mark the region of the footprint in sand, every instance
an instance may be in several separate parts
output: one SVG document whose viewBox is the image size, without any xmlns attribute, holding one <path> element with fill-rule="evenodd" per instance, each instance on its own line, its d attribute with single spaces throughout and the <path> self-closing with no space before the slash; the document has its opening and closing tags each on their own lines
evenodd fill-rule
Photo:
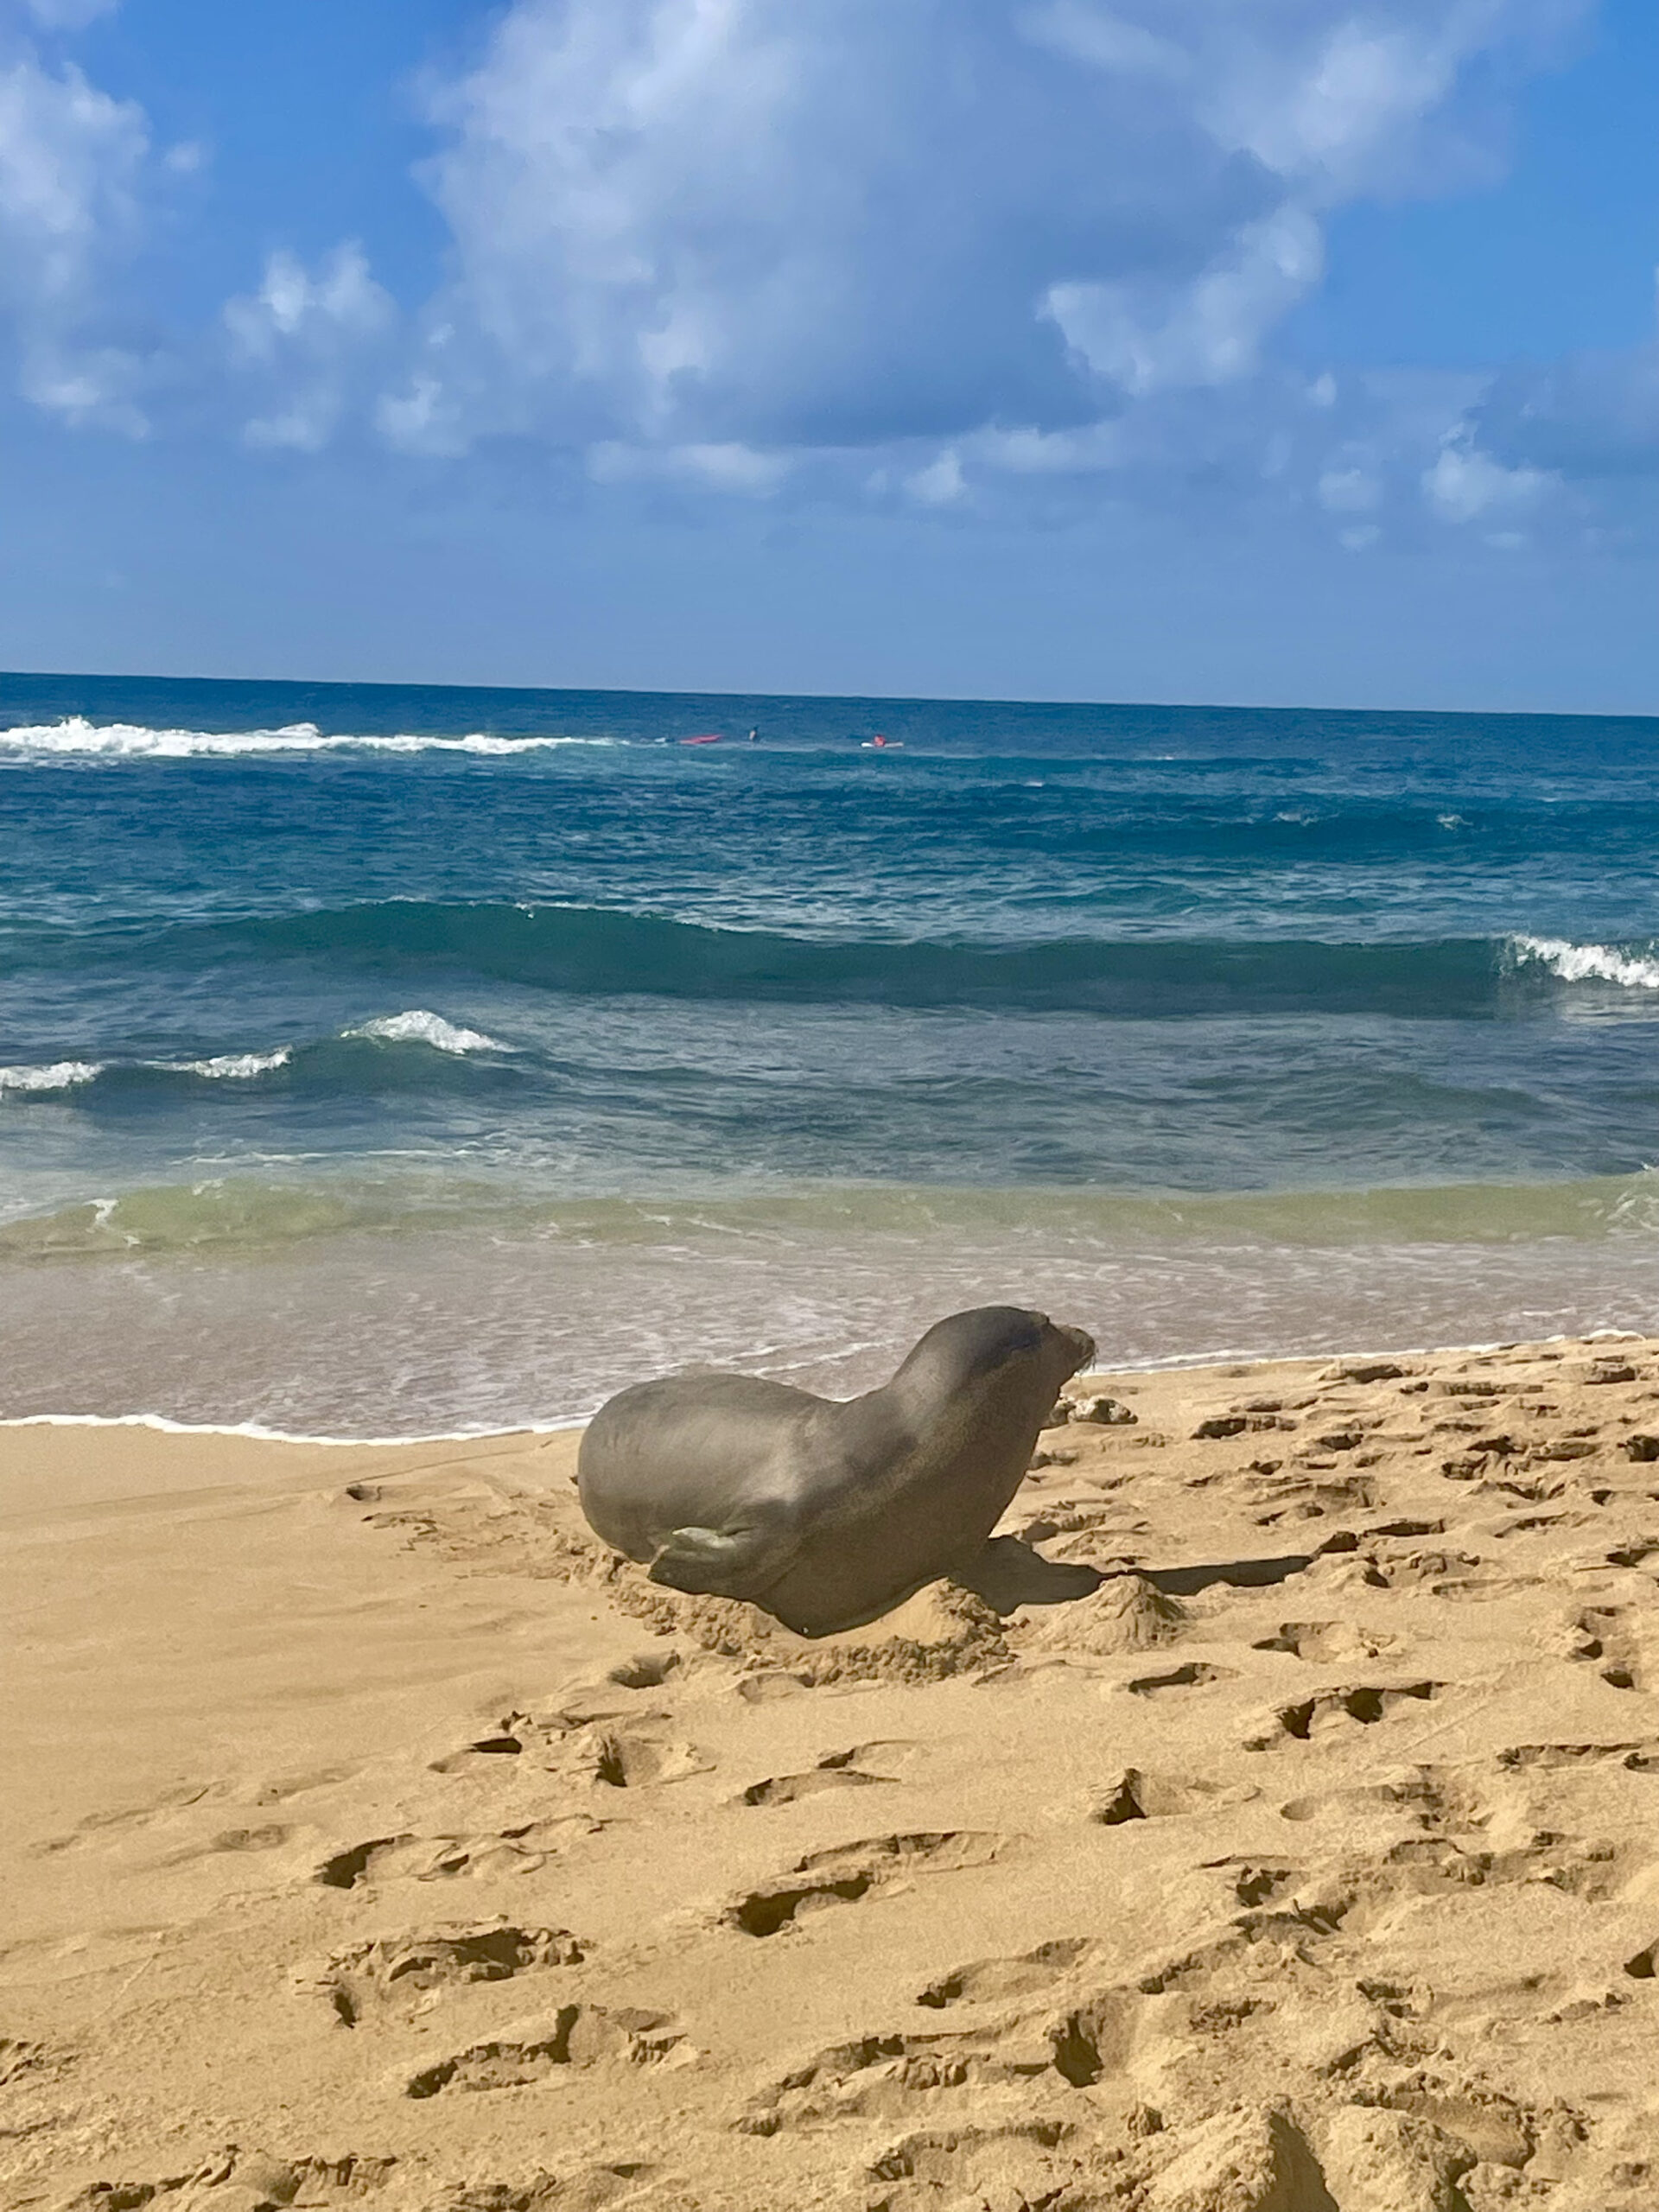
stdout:
<svg viewBox="0 0 1659 2212">
<path fill-rule="evenodd" d="M 1229 1785 L 1200 1778 L 1150 1774 L 1128 1767 L 1092 1796 L 1088 1818 L 1097 1825 L 1111 1827 L 1140 1821 L 1165 1819 L 1212 1812 L 1246 1802 L 1261 1794 L 1249 1785 Z"/>
<path fill-rule="evenodd" d="M 763 1808 L 791 1803 L 826 1790 L 895 1783 L 897 1776 L 872 1769 L 907 1764 L 916 1747 L 905 1739 L 881 1739 L 824 1755 L 813 1767 L 802 1772 L 761 1779 L 746 1788 L 731 1802 L 745 1806 Z"/>
<path fill-rule="evenodd" d="M 516 1712 L 502 1715 L 490 1732 L 429 1765 L 430 1772 L 479 1777 L 499 1762 L 502 1773 L 512 1772 L 505 1762 L 527 1759 L 531 1766 L 581 1784 L 618 1789 L 677 1781 L 709 1770 L 715 1762 L 705 1751 L 675 1734 L 667 1715 L 649 1715 L 630 1724 L 613 1713 L 564 1713 L 543 1720 Z"/>
<path fill-rule="evenodd" d="M 1042 1990 L 1088 1961 L 1102 1947 L 1088 1936 L 1056 1938 L 1013 1957 L 982 1960 L 953 1969 L 918 1993 L 916 2003 L 938 2011 L 960 2004 L 975 2005 L 1002 2001 Z"/>
<path fill-rule="evenodd" d="M 1505 1769 L 1540 1768 L 1544 1769 L 1568 1768 L 1583 1764 L 1616 1764 L 1635 1772 L 1659 1772 L 1659 1736 L 1637 1740 L 1538 1744 L 1511 1746 L 1497 1752 L 1497 1764 Z"/>
<path fill-rule="evenodd" d="M 1283 1622 L 1274 1635 L 1253 1642 L 1254 1649 L 1285 1653 L 1310 1662 L 1330 1663 L 1373 1658 L 1398 1641 L 1394 1636 L 1381 1631 L 1363 1630 L 1347 1622 Z"/>
<path fill-rule="evenodd" d="M 77 2062 L 79 2054 L 67 2047 L 57 2046 L 32 2040 L 0 2036 L 0 2088 L 7 2088 L 22 2082 L 38 2082 L 61 2075 Z"/>
<path fill-rule="evenodd" d="M 1004 2023 L 958 2033 L 874 2033 L 820 2050 L 749 2103 L 734 2123 L 740 2133 L 767 2138 L 790 2127 L 815 2125 L 823 2120 L 896 2117 L 910 2110 L 918 2095 L 932 2105 L 941 2091 L 967 2089 L 980 2097 L 988 2089 L 1019 2085 L 1051 2072 L 1056 2064 L 1053 2044 L 1039 2034 L 1026 2033 L 1018 2024 Z"/>
<path fill-rule="evenodd" d="M 1544 1648 L 1573 1661 L 1595 1664 L 1603 1681 L 1614 1689 L 1632 1690 L 1646 1688 L 1643 1665 L 1643 1621 L 1630 1607 L 1613 1605 L 1577 1607 L 1542 1635 Z"/>
<path fill-rule="evenodd" d="M 1219 1874 L 1235 1902 L 1252 1909 L 1281 1896 L 1286 1890 L 1303 1878 L 1298 1870 L 1281 1865 L 1268 1865 L 1249 1857 L 1230 1857 L 1203 1863 L 1203 1871 Z"/>
<path fill-rule="evenodd" d="M 1166 1671 L 1130 1679 L 1123 1686 L 1131 1694 L 1144 1697 L 1166 1691 L 1205 1686 L 1236 1678 L 1236 1670 L 1190 1661 Z"/>
<path fill-rule="evenodd" d="M 1096 2201 L 1101 2164 L 1090 2144 L 1077 2139 L 1077 2131 L 1053 2119 L 1039 2119 L 989 2126 L 907 2133 L 880 2153 L 864 2170 L 868 2183 L 901 2185 L 901 2199 L 883 2190 L 868 2199 L 872 2205 L 894 2208 L 949 2203 L 976 2207 L 1087 2205 Z"/>
<path fill-rule="evenodd" d="M 906 1883 L 913 1877 L 988 1866 L 1008 1849 L 1009 1839 L 987 1832 L 956 1831 L 881 1836 L 804 1856 L 785 1877 L 749 1891 L 722 1910 L 720 1921 L 754 1938 L 767 1938 L 796 1926 L 800 1916 L 839 1904 L 856 1902 Z"/>
<path fill-rule="evenodd" d="M 217 2203 L 222 2190 L 227 2212 L 245 2208 L 321 2208 L 385 2200 L 379 2194 L 391 2186 L 399 2160 L 394 2156 L 347 2155 L 277 2159 L 256 2150 L 231 2145 L 183 2174 L 175 2170 L 156 2180 L 98 2181 L 61 2205 L 60 2212 L 125 2212 L 125 2208 L 179 2206 L 188 2212 Z M 511 2199 L 491 2196 L 492 2212 L 518 2212 Z M 518 2200 L 530 2212 L 531 2198 Z"/>
<path fill-rule="evenodd" d="M 437 1880 L 466 1876 L 491 1878 L 537 1872 L 577 1838 L 594 1834 L 602 1824 L 578 1814 L 481 1834 L 423 1838 L 407 1834 L 371 1839 L 332 1855 L 318 1866 L 312 1879 L 322 1886 L 346 1891 L 389 1879 Z"/>
<path fill-rule="evenodd" d="M 353 2028 L 372 2012 L 401 2012 L 409 2017 L 429 2009 L 448 1990 L 478 1984 L 500 1982 L 543 1969 L 582 1963 L 587 1948 L 567 1930 L 524 1926 L 500 1920 L 475 1923 L 456 1923 L 419 1933 L 372 1939 L 335 1952 L 319 1967 L 296 1978 L 299 1990 L 323 1997 L 338 2023 Z"/>
<path fill-rule="evenodd" d="M 257 1786 L 251 1802 L 258 1807 L 285 1803 L 296 1798 L 344 1783 L 353 1778 L 359 1770 L 352 1764 L 319 1768 L 295 1775 L 275 1777 Z"/>
<path fill-rule="evenodd" d="M 1265 1727 L 1259 1727 L 1244 1739 L 1243 1749 L 1257 1751 L 1281 1748 L 1290 1742 L 1306 1742 L 1344 1731 L 1351 1726 L 1373 1726 L 1408 1703 L 1429 1701 L 1440 1694 L 1444 1685 L 1424 1681 L 1401 1684 L 1332 1688 L 1279 1707 Z"/>
<path fill-rule="evenodd" d="M 630 2069 L 667 2063 L 683 2064 L 696 2059 L 681 2031 L 667 2014 L 636 2009 L 612 2010 L 572 2004 L 559 2008 L 543 2034 L 483 2042 L 421 2069 L 406 2082 L 404 2094 L 416 2101 L 454 2092 L 484 2093 L 526 2086 L 565 2068 L 584 2069 L 609 2063 Z"/>
<path fill-rule="evenodd" d="M 278 1849 L 289 1841 L 295 1832 L 289 1826 L 278 1823 L 265 1823 L 252 1827 L 236 1827 L 219 1831 L 204 1844 L 169 1854 L 162 1864 L 177 1866 L 228 1854 L 256 1854 Z"/>
<path fill-rule="evenodd" d="M 128 1834 L 164 1823 L 204 1802 L 228 1797 L 230 1786 L 223 1783 L 183 1783 L 141 1805 L 120 1808 L 88 1815 L 69 1833 L 47 1840 L 34 1847 L 37 1855 L 48 1856 L 123 1840 Z"/>
<path fill-rule="evenodd" d="M 1239 1994 L 1240 1976 L 1249 1979 L 1255 1938 L 1241 1932 L 1133 1984 L 1076 1988 L 1100 1948 L 1089 1938 L 1060 1939 L 1014 1959 L 985 1961 L 958 1969 L 922 1993 L 918 2001 L 938 2010 L 1001 2005 L 1009 2009 L 948 2032 L 878 2031 L 830 2047 L 791 2069 L 746 2109 L 736 2123 L 741 2132 L 765 2136 L 828 2120 L 900 2115 L 920 2096 L 937 2111 L 942 2092 L 964 2091 L 963 2118 L 982 2108 L 988 2092 L 1039 2082 L 1079 2090 L 1109 2082 L 1122 2092 L 1150 2034 L 1161 2052 L 1169 2005 L 1149 2005 L 1148 1999 L 1179 1999 L 1184 2048 L 1204 2037 L 1229 2037 L 1244 2019 L 1274 2012 L 1276 2000 L 1260 1986 Z M 1325 1978 L 1300 1961 L 1295 1971 L 1311 2005 L 1324 1998 Z M 1048 2000 L 1027 2010 L 1018 2005 L 1027 1995 Z M 1058 1996 L 1057 1985 L 1073 1982 L 1070 1996 Z M 1311 1929 L 1298 1923 L 1299 1939 L 1305 1943 Z"/>
</svg>

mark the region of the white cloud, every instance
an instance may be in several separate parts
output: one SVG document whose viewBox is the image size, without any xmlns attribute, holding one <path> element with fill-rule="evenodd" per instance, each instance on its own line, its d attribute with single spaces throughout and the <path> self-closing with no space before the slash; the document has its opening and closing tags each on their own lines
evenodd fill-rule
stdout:
<svg viewBox="0 0 1659 2212">
<path fill-rule="evenodd" d="M 291 252 L 283 249 L 270 255 L 257 294 L 233 298 L 224 308 L 224 320 L 241 362 L 264 373 L 274 389 L 268 410 L 246 421 L 243 435 L 253 446 L 317 452 L 330 440 L 345 410 L 353 383 L 361 372 L 365 346 L 388 333 L 397 316 L 390 296 L 374 281 L 360 245 L 348 240 L 336 246 L 312 272 Z M 379 412 L 384 422 L 390 404 L 383 398 Z"/>
<path fill-rule="evenodd" d="M 129 353 L 89 338 L 108 272 L 133 250 L 141 232 L 139 193 L 149 148 L 146 118 L 137 105 L 115 100 L 94 86 L 72 65 L 51 67 L 31 48 L 15 42 L 0 50 L 0 313 L 13 327 L 18 387 L 36 404 L 72 421 L 96 421 L 129 431 L 143 429 L 143 419 L 131 397 L 140 365 Z"/>
<path fill-rule="evenodd" d="M 1465 524 L 1484 517 L 1502 516 L 1533 507 L 1554 480 L 1547 473 L 1528 467 L 1507 467 L 1467 441 L 1461 432 L 1448 441 L 1422 479 L 1424 493 L 1432 510 L 1446 523 Z"/>
<path fill-rule="evenodd" d="M 990 467 L 1018 475 L 1070 475 L 1091 474 L 1120 467 L 1127 458 L 1124 429 L 1118 421 L 1102 421 L 1075 430 L 1047 432 L 1029 429 L 1008 430 L 993 429 L 978 433 L 972 441 L 972 452 Z"/>
<path fill-rule="evenodd" d="M 989 434 L 1061 439 L 1179 391 L 1217 391 L 1255 376 L 1274 326 L 1320 279 L 1326 216 L 1360 193 L 1413 189 L 1439 146 L 1462 147 L 1456 93 L 1471 60 L 1578 16 L 1590 0 L 511 0 L 474 68 L 434 101 L 444 142 L 427 180 L 454 234 L 455 281 L 431 313 L 448 337 L 381 416 L 389 435 L 416 446 L 441 421 L 442 450 L 493 432 L 528 433 L 572 447 L 852 450 L 934 442 L 938 457 Z"/>
<path fill-rule="evenodd" d="M 1322 508 L 1333 514 L 1367 513 L 1376 509 L 1383 500 L 1383 486 L 1373 469 L 1357 461 L 1346 466 L 1331 465 L 1321 472 L 1316 486 L 1316 495 Z"/>
<path fill-rule="evenodd" d="M 967 486 L 959 454 L 955 448 L 945 448 L 932 462 L 906 478 L 906 489 L 912 498 L 925 506 L 944 507 L 961 502 L 966 497 Z"/>
<path fill-rule="evenodd" d="M 1238 66 L 1209 86 L 1205 107 L 1212 130 L 1281 175 L 1320 179 L 1328 188 L 1363 179 L 1401 131 L 1408 131 L 1445 100 L 1465 60 L 1487 44 L 1503 12 L 1500 7 L 1454 5 L 1438 8 L 1275 10 L 1281 22 L 1300 12 L 1302 35 L 1279 49 L 1243 54 Z"/>
<path fill-rule="evenodd" d="M 13 303 L 69 302 L 89 276 L 97 251 L 107 233 L 130 232 L 137 219 L 133 190 L 137 172 L 149 149 L 143 111 L 99 92 L 72 66 L 55 74 L 27 54 L 0 71 L 0 221 L 7 247 L 0 276 Z"/>
<path fill-rule="evenodd" d="M 1317 281 L 1324 264 L 1319 226 L 1306 212 L 1289 207 L 1238 232 L 1226 258 L 1184 282 L 1056 285 L 1044 303 L 1073 351 L 1096 373 L 1137 397 L 1173 385 L 1212 385 L 1230 381 L 1255 369 L 1261 341 L 1273 324 Z"/>
<path fill-rule="evenodd" d="M 460 419 L 460 413 L 437 376 L 423 371 L 413 374 L 402 391 L 387 391 L 377 400 L 372 415 L 378 432 L 393 448 L 416 456 L 454 457 L 465 452 L 470 440 Z"/>
<path fill-rule="evenodd" d="M 178 148 L 156 160 L 147 117 L 139 104 L 111 96 L 64 55 L 58 41 L 113 11 L 119 0 L 0 0 L 0 372 L 26 400 L 71 426 L 93 426 L 140 437 L 150 431 L 145 404 L 162 359 L 156 338 L 134 336 L 145 325 L 134 273 L 150 238 L 152 200 L 168 178 L 184 175 L 200 162 L 197 149 Z"/>
<path fill-rule="evenodd" d="M 374 282 L 360 245 L 350 240 L 337 246 L 312 275 L 296 255 L 283 249 L 270 255 L 260 289 L 255 296 L 232 299 L 224 309 L 226 323 L 241 349 L 251 359 L 270 360 L 289 344 L 314 353 L 330 350 L 338 340 L 372 334 L 385 327 L 393 311 L 389 296 Z"/>
<path fill-rule="evenodd" d="M 588 474 L 598 483 L 680 480 L 719 492 L 750 497 L 767 497 L 779 489 L 792 466 L 789 455 L 761 452 L 736 442 L 653 447 L 604 440 L 588 448 Z"/>
<path fill-rule="evenodd" d="M 283 251 L 224 312 L 217 369 L 251 445 L 315 453 L 356 420 L 401 454 L 456 458 L 493 435 L 543 441 L 597 483 L 736 499 L 868 498 L 934 511 L 1070 515 L 1120 499 L 1181 508 L 1295 506 L 1353 551 L 1455 524 L 1494 544 L 1572 511 L 1555 492 L 1588 470 L 1659 471 L 1659 346 L 1496 379 L 1342 378 L 1274 365 L 1274 333 L 1322 277 L 1329 218 L 1359 196 L 1432 188 L 1470 158 L 1462 91 L 1471 64 L 1571 22 L 1593 0 L 506 0 L 483 29 L 476 64 L 432 96 L 439 141 L 423 176 L 451 227 L 451 275 L 424 310 L 402 316 L 352 241 L 311 262 Z M 108 9 L 105 0 L 0 0 L 0 315 L 14 327 L 16 387 L 62 420 L 141 430 L 161 387 L 115 319 L 120 269 L 144 244 L 149 194 L 189 189 L 208 156 L 191 141 L 156 152 L 143 111 L 86 82 L 61 43 Z"/>
<path fill-rule="evenodd" d="M 27 0 L 28 11 L 38 26 L 48 30 L 73 31 L 82 29 L 101 16 L 115 12 L 121 0 Z"/>
<path fill-rule="evenodd" d="M 1050 45 L 1058 52 L 1109 72 L 1181 81 L 1191 74 L 1191 56 L 1180 45 L 1105 8 L 1087 4 L 1087 0 L 1050 0 L 1050 4 L 1033 8 L 1020 20 L 1020 28 L 1034 43 Z"/>
</svg>

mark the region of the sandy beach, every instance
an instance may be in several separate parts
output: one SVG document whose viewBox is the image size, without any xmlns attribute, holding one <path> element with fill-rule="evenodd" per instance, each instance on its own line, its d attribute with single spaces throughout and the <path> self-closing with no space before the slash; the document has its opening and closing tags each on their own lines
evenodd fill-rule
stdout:
<svg viewBox="0 0 1659 2212">
<path fill-rule="evenodd" d="M 264 2206 L 488 2212 L 618 2205 L 648 2212 L 1077 2212 L 1107 2205 L 1153 2212 L 1633 2212 L 1658 2204 L 1659 1706 L 1651 1622 L 1659 1539 L 1659 1342 L 1606 1338 L 1485 1351 L 1079 1378 L 1135 1417 L 1051 1428 L 1008 1516 L 995 1576 L 976 1592 L 939 1585 L 856 1636 L 807 1643 L 741 1606 L 663 1593 L 593 1542 L 574 1503 L 575 1434 L 344 1448 L 137 1427 L 19 1426 L 0 1430 L 6 1658 L 0 2004 L 0 2200 L 6 2207 L 247 2212 Z"/>
</svg>

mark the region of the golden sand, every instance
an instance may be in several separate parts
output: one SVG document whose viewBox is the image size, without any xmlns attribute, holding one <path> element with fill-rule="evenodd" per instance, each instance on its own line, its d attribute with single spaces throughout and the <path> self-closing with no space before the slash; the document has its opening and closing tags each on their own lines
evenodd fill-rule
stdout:
<svg viewBox="0 0 1659 2212">
<path fill-rule="evenodd" d="M 365 2206 L 372 2212 L 1654 2212 L 1659 2188 L 1659 1344 L 1601 1342 L 1089 1379 L 1138 1418 L 1051 1429 L 976 1591 L 937 1587 L 856 1637 L 805 1643 L 746 1607 L 660 1592 L 592 1542 L 573 1500 L 574 1436 L 336 1449 L 127 1428 L 0 1429 L 5 1680 L 0 1948 L 0 2205 L 189 2212 Z"/>
</svg>

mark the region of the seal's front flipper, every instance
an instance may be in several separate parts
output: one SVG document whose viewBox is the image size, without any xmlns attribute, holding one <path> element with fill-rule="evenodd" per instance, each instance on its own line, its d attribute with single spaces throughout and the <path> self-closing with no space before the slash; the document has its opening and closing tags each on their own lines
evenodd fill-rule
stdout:
<svg viewBox="0 0 1659 2212">
<path fill-rule="evenodd" d="M 1024 1605 L 1062 1603 L 1091 1594 L 1106 1578 L 1097 1570 L 1080 1562 L 1051 1561 L 1017 1538 L 990 1538 L 976 1554 L 950 1569 L 950 1580 L 980 1598 L 995 1611 L 1005 1617 Z"/>
<path fill-rule="evenodd" d="M 794 1536 L 753 1527 L 723 1530 L 691 1527 L 671 1531 L 658 1548 L 647 1571 L 650 1580 L 688 1593 L 716 1595 L 741 1599 L 754 1598 L 769 1587 L 789 1565 L 798 1546 Z"/>
</svg>

